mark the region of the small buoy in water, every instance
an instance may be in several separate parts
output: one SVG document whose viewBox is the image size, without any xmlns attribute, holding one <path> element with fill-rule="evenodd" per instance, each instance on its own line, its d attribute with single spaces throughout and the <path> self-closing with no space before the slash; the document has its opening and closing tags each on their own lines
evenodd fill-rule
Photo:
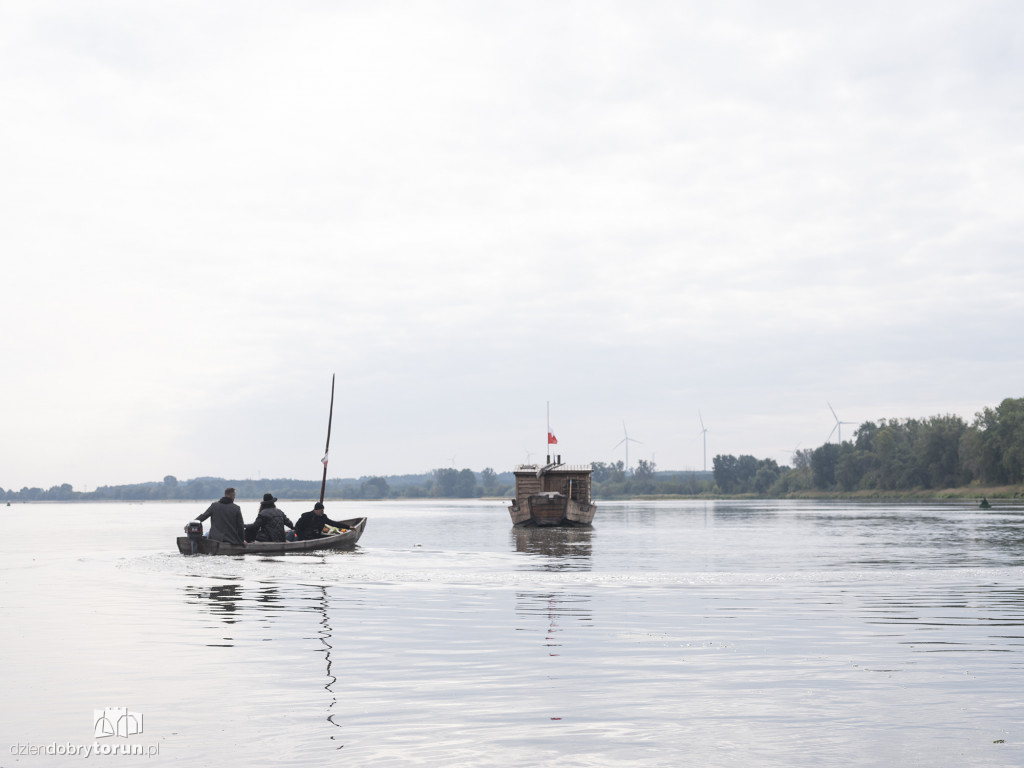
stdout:
<svg viewBox="0 0 1024 768">
<path fill-rule="evenodd" d="M 986 498 L 983 497 L 983 498 L 980 503 L 979 507 L 982 509 L 990 509 L 991 505 Z"/>
</svg>

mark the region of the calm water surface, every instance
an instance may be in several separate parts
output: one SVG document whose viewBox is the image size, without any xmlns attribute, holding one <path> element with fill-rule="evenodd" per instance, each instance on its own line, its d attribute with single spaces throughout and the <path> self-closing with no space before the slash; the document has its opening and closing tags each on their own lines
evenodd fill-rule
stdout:
<svg viewBox="0 0 1024 768">
<path fill-rule="evenodd" d="M 369 516 L 366 531 L 356 551 L 292 556 L 182 557 L 173 539 L 206 504 L 15 505 L 1 510 L 8 532 L 41 517 L 53 535 L 45 540 L 9 537 L 0 542 L 0 681 L 0 766 L 82 765 L 83 756 L 18 755 L 20 745 L 138 744 L 152 756 L 91 755 L 84 764 L 460 766 L 1024 766 L 1024 510 L 1009 505 L 982 512 L 968 504 L 870 504 L 795 502 L 695 502 L 603 503 L 592 530 L 514 530 L 502 502 L 329 504 L 332 517 Z M 142 734 L 94 739 L 94 710 L 120 706 L 145 717 Z M 292 520 L 310 504 L 280 503 Z M 250 520 L 257 504 L 242 507 Z"/>
</svg>

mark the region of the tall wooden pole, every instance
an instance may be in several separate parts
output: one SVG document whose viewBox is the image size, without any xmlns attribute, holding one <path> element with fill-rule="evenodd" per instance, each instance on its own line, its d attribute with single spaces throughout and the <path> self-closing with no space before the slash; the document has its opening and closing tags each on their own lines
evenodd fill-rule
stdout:
<svg viewBox="0 0 1024 768">
<path fill-rule="evenodd" d="M 329 447 L 333 414 L 334 387 L 336 375 L 332 374 L 332 380 L 329 418 L 326 443 L 324 456 L 322 462 L 324 466 L 322 482 L 319 501 L 322 505 L 324 499 L 327 475 Z"/>
<path fill-rule="evenodd" d="M 546 404 L 547 408 L 547 415 L 546 420 L 547 424 L 546 445 L 546 455 L 547 463 L 551 464 L 550 451 L 550 438 L 551 434 L 550 423 L 550 403 L 548 400 Z"/>
</svg>

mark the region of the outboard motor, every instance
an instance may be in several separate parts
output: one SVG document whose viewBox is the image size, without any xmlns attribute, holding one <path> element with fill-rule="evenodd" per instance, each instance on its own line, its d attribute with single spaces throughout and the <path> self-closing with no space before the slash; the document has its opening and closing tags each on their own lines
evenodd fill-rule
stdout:
<svg viewBox="0 0 1024 768">
<path fill-rule="evenodd" d="M 186 534 L 190 542 L 191 548 L 191 554 L 197 554 L 199 547 L 199 542 L 204 536 L 203 523 L 197 520 L 191 520 L 185 527 Z"/>
</svg>

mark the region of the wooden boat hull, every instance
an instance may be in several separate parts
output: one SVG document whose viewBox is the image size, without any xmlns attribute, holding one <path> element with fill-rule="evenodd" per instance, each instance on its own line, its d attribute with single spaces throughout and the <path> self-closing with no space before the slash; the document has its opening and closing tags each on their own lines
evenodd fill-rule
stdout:
<svg viewBox="0 0 1024 768">
<path fill-rule="evenodd" d="M 543 466 L 533 464 L 519 465 L 515 470 L 515 497 L 508 508 L 514 526 L 559 526 L 564 527 L 591 526 L 597 506 L 591 502 L 591 481 L 592 467 L 584 465 L 575 466 L 563 465 L 559 456 L 553 464 L 549 463 Z"/>
<path fill-rule="evenodd" d="M 515 499 L 509 508 L 512 523 L 517 526 L 591 526 L 595 515 L 596 505 L 570 499 L 560 494 L 538 494 L 527 497 L 524 504 Z"/>
<path fill-rule="evenodd" d="M 197 554 L 222 555 L 267 554 L 279 554 L 328 550 L 350 549 L 355 546 L 366 526 L 367 518 L 362 517 L 342 521 L 343 526 L 348 529 L 339 534 L 308 540 L 288 542 L 252 542 L 245 546 L 240 546 L 228 543 L 215 541 L 205 538 L 197 540 L 199 545 Z M 185 536 L 176 538 L 180 554 L 192 554 L 192 540 Z"/>
</svg>

